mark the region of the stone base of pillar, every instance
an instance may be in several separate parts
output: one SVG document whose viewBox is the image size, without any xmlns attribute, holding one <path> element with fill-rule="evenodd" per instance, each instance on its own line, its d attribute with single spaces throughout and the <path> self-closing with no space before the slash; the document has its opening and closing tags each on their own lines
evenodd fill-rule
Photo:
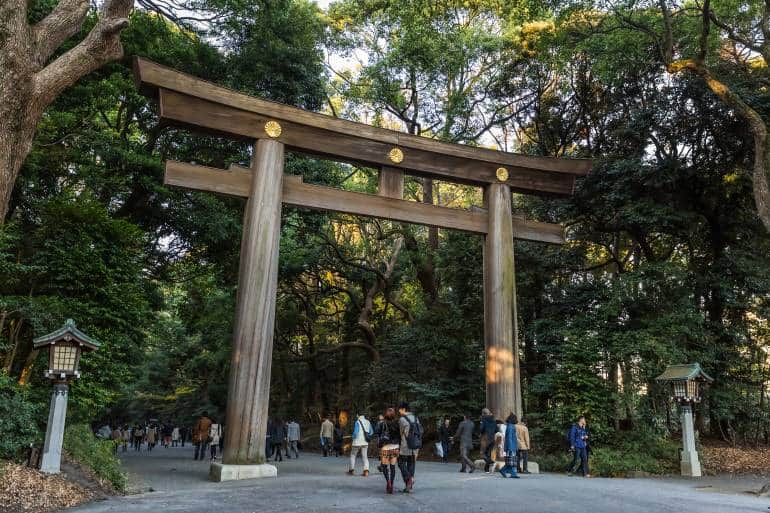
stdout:
<svg viewBox="0 0 770 513">
<path fill-rule="evenodd" d="M 682 476 L 695 477 L 701 477 L 702 475 L 701 466 L 697 452 L 682 452 L 682 458 L 680 464 Z"/>
<path fill-rule="evenodd" d="M 252 479 L 271 477 L 277 477 L 277 467 L 267 464 L 245 465 L 238 465 L 218 463 L 213 463 L 210 468 L 209 479 L 212 481 L 219 482 L 235 480 Z"/>
</svg>

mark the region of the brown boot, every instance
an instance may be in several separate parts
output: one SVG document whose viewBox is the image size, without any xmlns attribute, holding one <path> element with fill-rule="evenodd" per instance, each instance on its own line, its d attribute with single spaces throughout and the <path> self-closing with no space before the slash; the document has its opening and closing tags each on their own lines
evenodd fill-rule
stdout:
<svg viewBox="0 0 770 513">
<path fill-rule="evenodd" d="M 368 477 L 369 475 L 369 470 L 364 470 L 362 476 L 364 477 Z"/>
</svg>

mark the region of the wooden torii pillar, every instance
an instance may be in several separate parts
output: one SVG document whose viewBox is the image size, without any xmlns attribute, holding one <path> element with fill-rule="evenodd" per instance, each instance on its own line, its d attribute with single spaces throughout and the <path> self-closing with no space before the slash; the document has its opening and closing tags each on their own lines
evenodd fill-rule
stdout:
<svg viewBox="0 0 770 513">
<path fill-rule="evenodd" d="M 166 184 L 247 198 L 241 247 L 237 302 L 227 406 L 224 462 L 211 465 L 211 478 L 218 481 L 277 475 L 276 467 L 265 465 L 264 454 L 274 328 L 281 213 L 282 205 L 339 212 L 466 231 L 484 235 L 484 299 L 487 406 L 499 417 L 522 412 L 516 321 L 514 239 L 560 244 L 564 242 L 564 227 L 512 217 L 512 192 L 565 197 L 573 193 L 575 179 L 588 173 L 592 164 L 588 160 L 535 157 L 447 143 L 360 124 L 240 94 L 143 59 L 135 59 L 134 72 L 141 92 L 159 99 L 161 121 L 214 134 L 255 141 L 251 167 L 231 166 L 229 171 L 171 161 L 166 162 Z M 365 194 L 303 183 L 301 176 L 283 174 L 284 152 L 288 150 L 380 169 L 378 195 Z M 403 200 L 404 173 L 484 188 L 484 209 L 462 210 Z"/>
</svg>

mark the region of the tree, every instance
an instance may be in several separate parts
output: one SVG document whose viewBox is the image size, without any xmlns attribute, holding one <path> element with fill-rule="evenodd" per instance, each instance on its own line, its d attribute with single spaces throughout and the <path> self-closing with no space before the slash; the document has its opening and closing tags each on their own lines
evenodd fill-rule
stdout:
<svg viewBox="0 0 770 513">
<path fill-rule="evenodd" d="M 46 109 L 62 92 L 84 76 L 108 62 L 119 59 L 123 54 L 119 33 L 128 25 L 128 16 L 133 6 L 133 0 L 106 0 L 94 25 L 82 41 L 58 56 L 57 52 L 68 39 L 79 32 L 88 19 L 90 4 L 88 0 L 60 0 L 46 16 L 36 23 L 30 23 L 29 19 L 33 13 L 28 12 L 29 1 L 25 0 L 6 0 L 0 7 L 0 111 L 0 191 L 0 223 L 5 221 L 14 184 L 23 163 L 31 148 L 37 125 Z"/>
<path fill-rule="evenodd" d="M 638 31 L 652 39 L 663 64 L 670 74 L 689 73 L 703 80 L 710 92 L 746 123 L 754 149 L 752 173 L 754 200 L 758 215 L 766 229 L 770 232 L 770 186 L 767 181 L 770 170 L 770 138 L 767 124 L 763 118 L 761 110 L 752 105 L 752 93 L 730 84 L 729 76 L 724 74 L 722 66 L 726 62 L 757 69 L 756 74 L 766 83 L 767 68 L 770 64 L 770 3 L 756 0 L 744 2 L 716 1 L 713 8 L 710 0 L 694 5 L 674 0 L 658 0 L 647 3 L 632 0 L 627 8 L 613 8 L 620 24 Z M 760 59 L 764 66 L 752 66 L 750 61 Z"/>
</svg>

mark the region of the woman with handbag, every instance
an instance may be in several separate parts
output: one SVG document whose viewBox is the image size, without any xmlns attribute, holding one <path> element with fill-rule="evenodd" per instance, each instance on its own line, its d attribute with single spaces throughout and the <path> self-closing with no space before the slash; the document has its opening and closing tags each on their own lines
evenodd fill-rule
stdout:
<svg viewBox="0 0 770 513">
<path fill-rule="evenodd" d="M 368 477 L 369 471 L 368 449 L 372 434 L 372 427 L 370 422 L 363 413 L 358 413 L 353 431 L 352 438 L 350 456 L 350 465 L 348 475 L 353 475 L 357 456 L 360 452 L 363 465 L 363 477 Z"/>
</svg>

